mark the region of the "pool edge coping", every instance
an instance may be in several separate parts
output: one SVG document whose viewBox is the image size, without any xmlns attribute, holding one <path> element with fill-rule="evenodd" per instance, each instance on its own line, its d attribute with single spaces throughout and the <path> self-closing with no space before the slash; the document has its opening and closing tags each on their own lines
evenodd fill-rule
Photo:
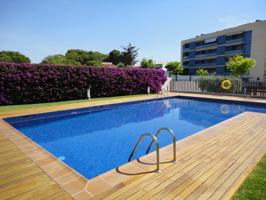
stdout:
<svg viewBox="0 0 266 200">
<path fill-rule="evenodd" d="M 115 99 L 110 101 L 112 102 L 105 102 L 108 100 L 103 100 L 103 102 L 90 102 L 89 99 L 87 103 L 92 103 L 92 105 L 86 105 L 83 103 L 78 103 L 73 106 L 67 105 L 67 108 L 62 108 L 61 109 L 62 105 L 58 106 L 50 106 L 48 110 L 39 111 L 39 109 L 36 110 L 38 111 L 33 111 L 26 109 L 24 112 L 28 113 L 26 114 L 19 113 L 15 114 L 3 114 L 3 116 L 0 115 L 0 119 L 20 117 L 24 116 L 33 115 L 34 115 L 57 112 L 62 112 L 70 110 L 83 109 L 95 107 L 110 106 L 115 106 L 121 104 L 128 104 L 135 103 L 152 100 L 158 100 L 168 98 L 174 98 L 179 97 L 184 98 L 212 100 L 213 101 L 223 101 L 232 102 L 258 104 L 266 104 L 266 99 L 264 98 L 255 98 L 235 96 L 217 95 L 209 94 L 187 93 L 177 92 L 171 93 L 169 93 L 169 95 L 165 97 L 152 94 L 141 97 L 132 97 L 137 99 L 134 99 L 121 99 Z M 24 110 L 19 110 L 19 112 L 23 111 Z"/>
<path fill-rule="evenodd" d="M 80 195 L 84 195 L 85 192 L 90 197 L 94 197 L 100 194 L 108 191 L 114 188 L 120 187 L 126 185 L 130 178 L 136 179 L 131 176 L 124 178 L 119 177 L 124 181 L 118 181 L 115 185 L 103 177 L 105 177 L 113 173 L 114 173 L 114 169 L 108 171 L 92 179 L 88 179 L 83 176 L 63 162 L 59 160 L 52 154 L 46 150 L 26 136 L 18 131 L 4 120 L 1 117 L 0 120 L 1 124 L 5 123 L 4 124 L 9 127 L 5 129 L 0 129 L 9 140 L 13 143 L 37 165 L 46 174 L 62 188 L 71 196 L 75 199 Z M 218 126 L 220 127 L 222 124 L 234 119 L 244 114 L 251 113 L 253 112 L 244 112 L 231 118 L 225 120 L 221 122 L 196 133 L 180 140 L 176 142 L 178 147 L 178 143 L 186 143 L 184 149 L 177 151 L 177 154 L 192 146 L 194 142 L 191 143 L 192 138 L 197 137 L 204 135 L 204 132 L 212 128 L 212 129 Z M 59 166 L 58 170 L 63 170 L 61 167 L 67 168 L 68 173 L 65 173 L 61 176 L 55 178 L 54 175 L 57 170 L 53 169 L 51 172 L 49 166 L 53 164 L 57 165 Z M 133 168 L 133 171 L 140 167 L 136 160 L 129 163 L 125 163 L 122 167 L 129 167 Z M 86 188 L 91 186 L 95 186 L 99 187 L 99 184 L 102 185 L 102 192 L 98 189 L 94 192 L 89 192 L 87 193 Z M 167 152 L 172 151 L 171 144 L 160 149 L 160 152 L 164 151 Z M 42 160 L 32 155 L 34 154 L 45 153 L 46 155 Z M 154 153 L 151 153 L 140 158 L 142 160 L 146 158 L 150 161 Z M 82 188 L 81 183 L 85 183 L 85 189 L 80 190 L 76 193 L 77 188 Z M 40 152 L 29 153 L 29 151 L 34 149 Z M 70 176 L 70 172 L 74 175 L 71 180 Z M 167 156 L 165 157 L 161 157 L 167 159 L 172 156 Z M 149 167 L 147 169 L 155 168 L 155 166 Z M 76 189 L 71 187 L 71 185 L 75 185 Z M 62 182 L 62 178 L 66 178 L 66 180 Z M 175 95 L 174 97 L 183 96 L 181 95 Z M 228 100 L 230 101 L 237 102 L 234 100 Z M 203 137 L 202 140 L 204 140 L 207 138 Z"/>
<path fill-rule="evenodd" d="M 116 168 L 110 170 L 91 179 L 88 179 L 72 168 L 65 163 L 61 161 L 48 151 L 19 131 L 3 120 L 1 118 L 0 121 L 4 122 L 10 128 L 8 129 L 1 130 L 8 139 L 13 143 L 29 158 L 47 175 L 61 187 L 65 191 L 73 198 L 76 199 L 76 196 L 82 192 L 86 192 L 92 198 L 102 194 L 118 187 L 124 186 L 128 183 L 138 179 L 138 177 L 133 177 L 136 175 L 123 175 L 122 174 L 123 178 L 117 178 L 120 180 L 108 180 L 104 177 L 111 175 L 112 176 L 114 172 L 118 176 L 122 175 L 120 173 L 116 172 Z M 215 135 L 210 135 L 206 137 L 201 138 L 200 136 L 206 136 L 205 132 L 210 129 L 213 129 L 219 127 L 225 123 L 229 121 L 233 121 L 238 118 L 242 115 L 247 114 L 253 112 L 244 112 L 231 118 L 225 120 L 219 123 L 197 132 L 194 134 L 180 140 L 176 142 L 177 148 L 177 155 L 181 153 L 191 147 L 197 142 L 201 142 L 209 138 Z M 130 171 L 141 170 L 141 172 L 145 171 L 147 173 L 153 172 L 153 169 L 155 169 L 155 164 L 153 165 L 140 167 L 141 163 L 136 160 L 120 165 L 119 168 L 123 167 Z M 167 155 L 172 152 L 172 144 L 167 145 L 167 146 L 160 148 L 160 158 L 164 160 L 171 160 L 172 157 Z M 139 158 L 143 161 L 153 162 L 152 156 L 155 158 L 155 152 L 147 154 Z M 83 182 L 83 186 L 81 190 L 73 192 L 73 188 L 70 187 L 75 185 L 78 182 Z M 65 170 L 69 171 L 58 177 L 53 175 L 60 170 Z M 38 154 L 42 154 L 46 154 L 46 158 L 39 159 L 32 155 Z M 39 162 L 43 160 L 51 157 L 53 161 L 46 163 Z M 62 177 L 63 178 L 67 176 L 72 176 L 73 178 L 68 179 L 63 182 L 61 182 Z M 20 142 L 27 141 L 29 146 L 32 147 L 29 149 L 25 148 L 25 144 Z M 49 165 L 58 165 L 53 171 L 50 171 Z M 34 150 L 36 151 L 32 154 L 27 152 L 29 150 Z M 92 187 L 94 191 L 88 191 L 88 187 Z M 201 140 L 194 141 L 190 142 L 196 138 Z M 183 148 L 180 150 L 179 145 Z M 171 161 L 167 163 L 172 164 Z"/>
</svg>

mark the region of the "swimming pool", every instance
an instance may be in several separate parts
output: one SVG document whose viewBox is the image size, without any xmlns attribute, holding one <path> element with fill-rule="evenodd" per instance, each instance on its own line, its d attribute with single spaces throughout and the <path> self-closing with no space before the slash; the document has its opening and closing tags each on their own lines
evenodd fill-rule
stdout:
<svg viewBox="0 0 266 200">
<path fill-rule="evenodd" d="M 112 105 L 55 112 L 4 119 L 9 123 L 34 141 L 84 176 L 88 178 L 92 178 L 107 171 L 117 167 L 127 162 L 129 156 L 141 133 L 148 131 L 155 134 L 158 129 L 162 127 L 167 127 L 173 129 L 176 133 L 177 140 L 179 140 L 236 115 L 246 111 L 261 112 L 266 113 L 265 105 L 261 104 L 244 103 L 227 101 L 209 100 L 185 98 L 171 98 L 156 100 L 149 100 L 131 103 L 125 103 Z M 147 137 L 140 146 L 134 158 L 144 155 L 150 141 Z M 161 147 L 165 146 L 171 143 L 171 138 L 166 134 L 161 134 L 158 139 Z"/>
</svg>

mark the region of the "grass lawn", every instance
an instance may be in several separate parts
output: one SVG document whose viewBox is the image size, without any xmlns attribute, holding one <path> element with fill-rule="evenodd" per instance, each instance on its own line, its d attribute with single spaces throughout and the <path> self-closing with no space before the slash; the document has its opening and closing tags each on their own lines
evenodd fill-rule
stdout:
<svg viewBox="0 0 266 200">
<path fill-rule="evenodd" d="M 145 96 L 148 94 L 139 94 L 137 95 L 117 96 L 113 97 L 96 98 L 90 99 L 92 100 L 85 99 L 77 100 L 65 101 L 46 103 L 40 103 L 30 104 L 12 105 L 0 106 L 0 112 L 6 112 L 10 111 L 21 110 L 37 108 L 52 106 L 61 105 L 71 104 L 75 103 L 79 103 L 95 101 L 105 100 L 118 99 L 132 97 L 136 97 Z"/>
<path fill-rule="evenodd" d="M 251 174 L 245 181 L 240 188 L 236 194 L 234 195 L 233 200 L 266 200 L 266 156 L 265 154 L 263 158 L 260 162 L 256 167 L 254 171 Z"/>
</svg>

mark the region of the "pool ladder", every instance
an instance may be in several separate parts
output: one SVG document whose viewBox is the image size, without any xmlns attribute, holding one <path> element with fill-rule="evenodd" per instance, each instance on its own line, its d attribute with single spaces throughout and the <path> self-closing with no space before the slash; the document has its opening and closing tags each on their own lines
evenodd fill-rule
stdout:
<svg viewBox="0 0 266 200">
<path fill-rule="evenodd" d="M 175 132 L 171 129 L 167 128 L 160 128 L 155 135 L 150 134 L 152 133 L 147 132 L 143 133 L 139 138 L 136 144 L 129 157 L 128 162 L 130 162 L 140 144 L 145 137 L 151 137 L 152 139 L 152 140 L 148 147 L 146 151 L 146 154 L 148 154 L 153 144 L 154 142 L 156 146 L 156 172 L 160 172 L 160 157 L 159 152 L 160 146 L 158 141 L 157 138 L 161 133 L 161 132 L 165 131 L 169 133 L 170 134 L 172 138 L 173 148 L 173 160 L 170 162 L 176 162 L 176 136 Z"/>
</svg>

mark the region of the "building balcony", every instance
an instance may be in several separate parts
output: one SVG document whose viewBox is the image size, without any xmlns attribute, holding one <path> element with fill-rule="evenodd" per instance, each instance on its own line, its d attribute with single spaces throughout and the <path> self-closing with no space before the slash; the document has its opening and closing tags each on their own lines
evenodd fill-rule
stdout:
<svg viewBox="0 0 266 200">
<path fill-rule="evenodd" d="M 186 57 L 185 59 L 183 56 L 182 61 L 182 62 L 191 61 L 189 60 L 194 59 L 192 58 Z"/>
<path fill-rule="evenodd" d="M 196 69 L 194 70 L 201 69 L 215 69 L 220 66 L 212 65 L 206 66 L 208 65 L 200 66 L 194 65 L 192 66 L 183 67 L 186 69 Z"/>
<path fill-rule="evenodd" d="M 238 39 L 226 40 L 226 44 L 240 43 L 245 41 L 244 40 L 243 38 L 242 38 L 236 38 Z"/>
<path fill-rule="evenodd" d="M 205 67 L 215 66 L 217 64 L 214 62 L 212 63 L 203 63 L 195 64 L 196 67 L 204 68 Z"/>
<path fill-rule="evenodd" d="M 215 43 L 211 43 L 207 44 L 209 43 L 201 45 L 200 46 L 196 46 L 195 49 L 203 49 L 208 47 L 217 46 L 218 44 L 216 41 Z"/>
<path fill-rule="evenodd" d="M 183 48 L 182 51 L 185 52 L 191 51 L 191 49 L 189 48 Z"/>
<path fill-rule="evenodd" d="M 215 53 L 211 53 L 199 54 L 195 56 L 199 58 L 206 57 L 213 57 L 217 55 L 216 51 Z"/>
<path fill-rule="evenodd" d="M 227 55 L 241 54 L 243 54 L 243 49 L 239 50 L 228 50 L 224 53 Z"/>
<path fill-rule="evenodd" d="M 187 60 L 191 58 L 188 56 L 183 56 L 183 60 Z"/>
</svg>

